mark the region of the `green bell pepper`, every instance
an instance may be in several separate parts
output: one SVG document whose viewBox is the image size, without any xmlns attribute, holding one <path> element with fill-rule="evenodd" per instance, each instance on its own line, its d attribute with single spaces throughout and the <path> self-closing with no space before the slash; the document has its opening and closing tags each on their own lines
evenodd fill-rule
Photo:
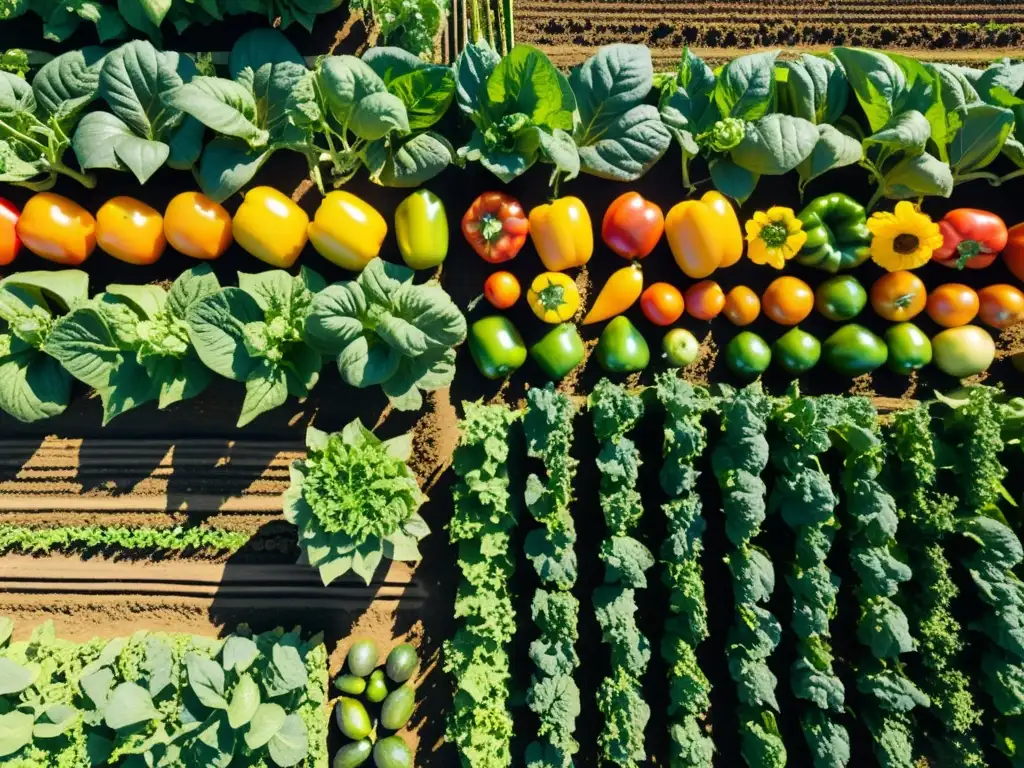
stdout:
<svg viewBox="0 0 1024 768">
<path fill-rule="evenodd" d="M 648 345 L 643 336 L 625 316 L 619 315 L 611 320 L 602 332 L 595 350 L 595 354 L 602 369 L 610 373 L 631 373 L 643 370 L 650 362 L 650 353 Z"/>
<path fill-rule="evenodd" d="M 586 354 L 583 341 L 574 324 L 564 323 L 553 328 L 538 342 L 530 348 L 530 355 L 544 372 L 553 380 L 560 380 L 583 361 Z"/>
<path fill-rule="evenodd" d="M 822 347 L 822 357 L 826 365 L 838 374 L 854 378 L 873 371 L 886 363 L 889 353 L 885 342 L 870 330 L 858 324 L 851 323 L 841 327 L 825 340 Z"/>
<path fill-rule="evenodd" d="M 490 379 L 499 379 L 511 373 L 523 365 L 527 356 L 527 351 L 520 333 L 509 319 L 501 315 L 491 315 L 477 321 L 469 328 L 468 343 L 472 358 L 483 375 Z"/>
<path fill-rule="evenodd" d="M 412 269 L 428 269 L 440 265 L 446 258 L 449 245 L 449 229 L 444 204 L 435 194 L 425 189 L 420 189 L 407 196 L 397 207 L 395 215 L 395 233 L 400 253 L 405 263 Z"/>
<path fill-rule="evenodd" d="M 834 193 L 813 199 L 798 215 L 807 236 L 806 242 L 796 256 L 796 260 L 803 265 L 820 269 L 833 273 L 854 268 L 865 262 L 870 256 L 870 247 L 872 236 L 866 225 L 867 217 L 865 208 L 846 194 Z"/>
</svg>

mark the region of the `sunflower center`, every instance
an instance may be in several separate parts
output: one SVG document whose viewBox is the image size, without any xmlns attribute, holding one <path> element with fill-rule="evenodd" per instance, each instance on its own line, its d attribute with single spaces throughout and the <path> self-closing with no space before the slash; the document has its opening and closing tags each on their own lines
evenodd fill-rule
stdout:
<svg viewBox="0 0 1024 768">
<path fill-rule="evenodd" d="M 780 247 L 785 244 L 789 234 L 786 225 L 780 222 L 771 222 L 763 227 L 760 232 L 759 236 L 769 247 L 776 248 Z"/>
<path fill-rule="evenodd" d="M 919 239 L 916 235 L 904 233 L 897 236 L 893 241 L 893 248 L 897 253 L 904 254 L 914 253 L 918 248 L 920 243 Z"/>
</svg>

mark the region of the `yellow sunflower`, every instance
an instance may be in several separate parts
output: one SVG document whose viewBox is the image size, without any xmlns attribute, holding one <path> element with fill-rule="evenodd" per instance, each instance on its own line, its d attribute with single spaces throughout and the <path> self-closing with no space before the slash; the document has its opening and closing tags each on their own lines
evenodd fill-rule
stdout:
<svg viewBox="0 0 1024 768">
<path fill-rule="evenodd" d="M 803 223 L 789 207 L 774 206 L 763 212 L 758 210 L 745 224 L 746 236 L 748 243 L 748 256 L 755 264 L 766 264 L 780 270 L 784 267 L 786 261 L 794 257 L 806 242 L 807 234 L 803 230 Z"/>
<path fill-rule="evenodd" d="M 939 226 L 927 215 L 921 212 L 910 201 L 899 201 L 894 212 L 875 212 L 866 223 L 872 237 L 870 249 L 872 260 L 888 271 L 912 270 L 930 262 L 933 251 L 943 245 L 943 238 Z"/>
</svg>

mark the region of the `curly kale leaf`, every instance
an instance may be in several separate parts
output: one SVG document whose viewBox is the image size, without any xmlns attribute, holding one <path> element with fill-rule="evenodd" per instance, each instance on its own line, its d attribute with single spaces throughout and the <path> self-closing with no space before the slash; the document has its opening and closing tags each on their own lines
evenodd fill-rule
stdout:
<svg viewBox="0 0 1024 768">
<path fill-rule="evenodd" d="M 791 669 L 791 682 L 794 693 L 797 697 L 814 703 L 820 710 L 843 712 L 845 690 L 842 681 L 831 669 L 831 665 L 821 669 L 815 666 L 812 659 L 804 656 L 797 659 Z"/>
<path fill-rule="evenodd" d="M 713 764 L 714 748 L 714 741 L 704 733 L 696 720 L 691 718 L 686 720 L 681 724 L 673 724 L 670 728 L 670 766 L 690 766 L 694 768 L 711 768 Z"/>
<path fill-rule="evenodd" d="M 614 668 L 613 674 L 603 680 L 598 690 L 598 707 L 605 719 L 604 727 L 598 739 L 603 759 L 624 768 L 637 768 L 645 761 L 644 732 L 650 717 L 650 707 L 643 699 L 641 690 L 627 669 L 623 667 Z"/>
<path fill-rule="evenodd" d="M 575 597 L 566 592 L 551 592 L 544 590 L 536 590 L 531 607 L 532 617 L 540 632 L 540 638 L 531 643 L 529 652 L 531 660 L 546 676 L 570 675 L 579 664 L 579 659 L 573 646 L 579 634 L 577 629 L 579 605 Z"/>
<path fill-rule="evenodd" d="M 840 579 L 822 563 L 806 569 L 795 568 L 792 576 L 786 577 L 793 596 L 794 606 L 792 624 L 794 633 L 801 638 L 807 638 L 813 635 L 829 635 L 829 621 L 834 617 L 836 610 L 836 598 L 838 593 Z"/>
<path fill-rule="evenodd" d="M 601 545 L 599 556 L 606 566 L 605 584 L 622 583 L 625 587 L 638 588 L 647 588 L 645 572 L 654 565 L 654 557 L 642 543 L 628 536 L 614 536 L 603 541 Z"/>
<path fill-rule="evenodd" d="M 988 683 L 984 688 L 991 693 L 995 707 L 1003 716 L 1015 716 L 1024 715 L 1024 667 L 1019 660 L 1011 657 L 1005 653 L 994 652 L 982 655 L 982 671 Z"/>
<path fill-rule="evenodd" d="M 801 719 L 801 725 L 813 760 L 814 768 L 845 768 L 849 763 L 851 755 L 850 738 L 845 728 L 833 720 L 821 709 L 809 709 Z"/>
<path fill-rule="evenodd" d="M 548 738 L 551 744 L 565 754 L 570 755 L 579 750 L 571 735 L 575 729 L 575 722 L 580 713 L 580 692 L 571 676 L 562 674 L 535 680 L 527 695 L 527 704 L 540 720 L 538 736 Z"/>
<path fill-rule="evenodd" d="M 643 513 L 643 507 L 640 494 L 637 487 L 641 462 L 639 451 L 631 440 L 623 437 L 615 442 L 605 441 L 597 459 L 597 465 L 601 474 L 599 496 L 608 529 L 614 535 L 625 535 L 637 525 Z"/>
<path fill-rule="evenodd" d="M 911 636 L 907 617 L 901 608 L 886 597 L 870 599 L 862 608 L 862 615 L 858 623 L 857 634 L 859 641 L 870 648 L 873 655 L 876 659 L 895 658 L 900 654 L 912 652 L 916 645 Z"/>
<path fill-rule="evenodd" d="M 869 546 L 851 547 L 850 561 L 861 582 L 861 588 L 865 594 L 893 597 L 897 593 L 900 584 L 910 580 L 912 572 L 909 566 L 896 558 L 888 548 Z"/>
<path fill-rule="evenodd" d="M 611 647 L 613 669 L 622 668 L 637 678 L 644 673 L 650 658 L 650 645 L 648 640 L 638 629 L 635 618 L 636 611 L 635 594 L 634 590 L 613 586 L 603 586 L 595 590 L 594 595 L 595 614 L 605 642 Z"/>
<path fill-rule="evenodd" d="M 763 603 L 769 601 L 775 588 L 775 574 L 773 566 L 766 553 L 756 548 L 741 548 L 733 551 L 726 560 L 733 578 L 734 598 L 738 604 Z"/>
<path fill-rule="evenodd" d="M 784 768 L 787 760 L 787 753 L 774 716 L 771 712 L 752 713 L 749 709 L 740 708 L 740 752 L 747 765 L 762 768 Z"/>
<path fill-rule="evenodd" d="M 552 533 L 543 529 L 536 529 L 527 534 L 524 546 L 525 552 L 542 582 L 564 589 L 571 588 L 577 577 L 577 557 L 573 547 L 576 535 L 570 535 L 566 532 Z"/>
<path fill-rule="evenodd" d="M 885 711 L 907 713 L 917 706 L 926 707 L 930 704 L 929 698 L 906 676 L 894 669 L 878 667 L 877 671 L 861 670 L 857 685 L 859 691 L 874 698 L 879 706 Z"/>
<path fill-rule="evenodd" d="M 640 395 L 628 392 L 625 387 L 613 383 L 607 379 L 601 379 L 595 386 L 587 401 L 593 415 L 595 436 L 601 441 L 615 441 L 633 429 L 642 417 L 644 409 Z"/>
</svg>

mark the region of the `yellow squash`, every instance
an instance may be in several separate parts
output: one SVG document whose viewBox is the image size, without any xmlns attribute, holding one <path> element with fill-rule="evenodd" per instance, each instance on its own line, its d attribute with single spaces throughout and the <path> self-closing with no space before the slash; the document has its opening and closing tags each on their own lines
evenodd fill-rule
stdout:
<svg viewBox="0 0 1024 768">
<path fill-rule="evenodd" d="M 629 266 L 623 267 L 612 274 L 598 295 L 593 305 L 583 321 L 584 325 L 596 323 L 620 314 L 634 304 L 641 295 L 643 288 L 643 278 L 641 269 L 636 262 Z"/>
<path fill-rule="evenodd" d="M 548 204 L 543 204 L 532 209 L 529 215 L 529 231 L 537 251 L 546 269 L 550 271 L 559 272 L 586 264 L 592 256 L 594 244 L 592 221 L 586 208 L 581 199 L 574 197 L 562 197 Z"/>
<path fill-rule="evenodd" d="M 357 196 L 345 191 L 332 191 L 325 196 L 308 228 L 309 238 L 316 250 L 325 258 L 340 267 L 353 271 L 360 271 L 373 259 L 379 255 L 387 230 L 387 223 L 377 210 Z"/>
</svg>

